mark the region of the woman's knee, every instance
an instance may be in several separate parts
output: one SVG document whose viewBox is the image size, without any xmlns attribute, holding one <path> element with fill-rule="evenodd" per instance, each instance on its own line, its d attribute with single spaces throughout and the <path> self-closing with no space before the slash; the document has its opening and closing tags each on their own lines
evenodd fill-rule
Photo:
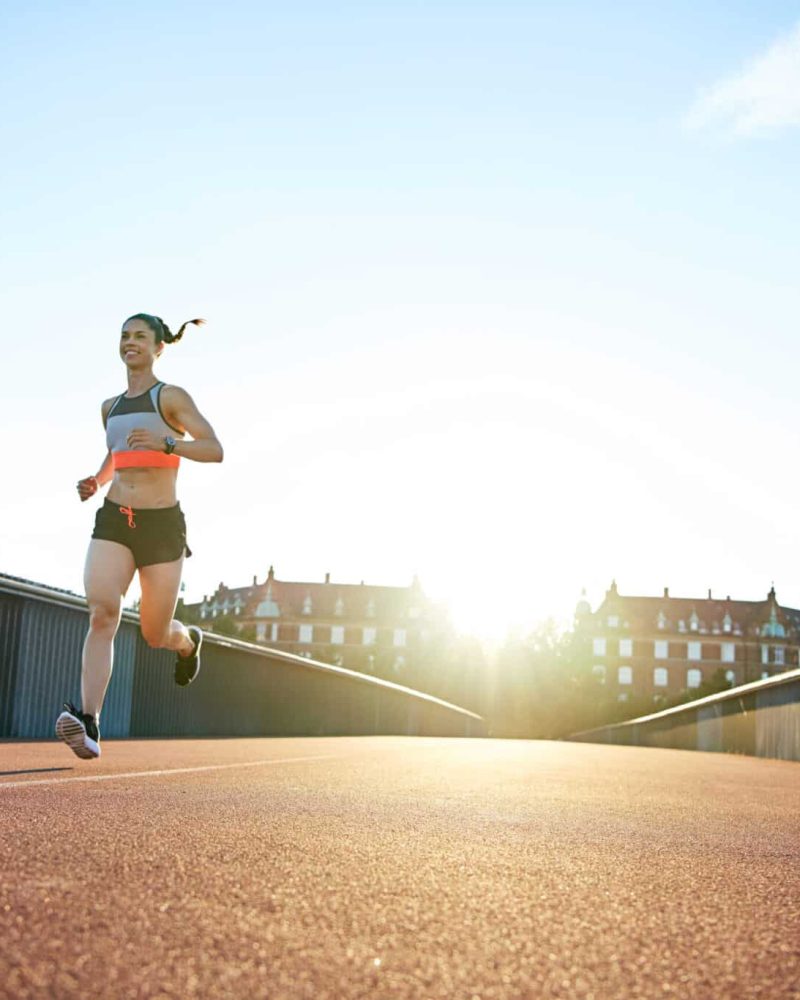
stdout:
<svg viewBox="0 0 800 1000">
<path fill-rule="evenodd" d="M 115 633 L 119 624 L 120 610 L 119 604 L 105 601 L 89 602 L 90 629 L 95 632 Z"/>
</svg>

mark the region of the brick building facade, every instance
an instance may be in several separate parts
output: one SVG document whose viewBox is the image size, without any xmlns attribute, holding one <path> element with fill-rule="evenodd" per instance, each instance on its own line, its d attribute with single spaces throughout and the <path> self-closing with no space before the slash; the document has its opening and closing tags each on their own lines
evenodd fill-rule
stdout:
<svg viewBox="0 0 800 1000">
<path fill-rule="evenodd" d="M 594 614 L 584 598 L 576 608 L 576 627 L 589 643 L 594 673 L 623 701 L 648 695 L 656 702 L 671 699 L 687 689 L 697 688 L 721 667 L 730 683 L 737 685 L 797 668 L 800 654 L 800 610 L 780 606 L 773 586 L 764 601 L 719 600 L 709 596 L 700 599 L 671 597 L 666 587 L 662 597 L 621 596 L 614 581 Z"/>
<path fill-rule="evenodd" d="M 426 597 L 416 576 L 410 587 L 396 587 L 333 583 L 327 573 L 323 583 L 278 580 L 272 566 L 262 584 L 254 577 L 251 586 L 230 588 L 220 583 L 214 594 L 204 596 L 203 601 L 185 606 L 190 615 L 202 625 L 213 628 L 214 620 L 224 615 L 232 617 L 237 628 L 264 645 L 368 673 L 401 677 L 415 668 L 429 641 L 445 627 L 445 614 Z"/>
</svg>

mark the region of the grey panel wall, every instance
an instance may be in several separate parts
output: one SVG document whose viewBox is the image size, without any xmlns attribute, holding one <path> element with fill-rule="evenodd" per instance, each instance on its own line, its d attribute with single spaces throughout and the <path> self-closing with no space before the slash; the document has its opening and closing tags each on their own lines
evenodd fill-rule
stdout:
<svg viewBox="0 0 800 1000">
<path fill-rule="evenodd" d="M 759 694 L 757 701 L 757 746 L 756 751 L 759 755 L 790 760 L 800 760 L 800 681 L 795 685 L 788 685 L 784 688 L 773 688 Z"/>
<path fill-rule="evenodd" d="M 800 671 L 792 671 L 775 677 L 756 682 L 673 709 L 637 720 L 572 735 L 570 739 L 577 741 L 697 750 L 729 752 L 800 761 Z"/>
<path fill-rule="evenodd" d="M 322 672 L 311 665 L 273 661 L 240 650 L 205 644 L 200 675 L 187 689 L 175 686 L 173 678 L 173 658 L 167 653 L 148 649 L 139 637 L 129 735 L 144 737 L 175 735 L 193 736 L 246 735 L 363 735 L 371 733 L 465 735 L 479 732 L 477 721 L 387 687 L 370 684 L 348 676 Z"/>
<path fill-rule="evenodd" d="M 19 656 L 20 624 L 23 607 L 23 600 L 10 595 L 0 595 L 0 737 L 9 736 L 11 732 L 17 677 L 17 667 Z"/>
<path fill-rule="evenodd" d="M 201 674 L 191 686 L 182 689 L 174 684 L 174 653 L 150 649 L 142 639 L 136 618 L 125 615 L 115 642 L 114 668 L 101 719 L 103 737 L 356 734 L 486 735 L 482 718 L 431 697 L 383 681 L 268 650 L 212 637 L 204 644 Z M 80 659 L 89 618 L 81 599 L 0 576 L 0 737 L 49 738 L 64 700 L 80 704 Z"/>
<path fill-rule="evenodd" d="M 86 611 L 26 600 L 17 613 L 3 641 L 13 647 L 15 655 L 0 662 L 0 686 L 11 691 L 3 713 L 5 724 L 1 735 L 8 737 L 35 738 L 52 735 L 54 722 L 65 700 L 80 704 L 80 657 L 87 626 Z M 133 666 L 129 641 L 121 635 L 115 647 L 114 676 L 103 714 L 103 733 L 109 735 L 128 735 Z"/>
</svg>

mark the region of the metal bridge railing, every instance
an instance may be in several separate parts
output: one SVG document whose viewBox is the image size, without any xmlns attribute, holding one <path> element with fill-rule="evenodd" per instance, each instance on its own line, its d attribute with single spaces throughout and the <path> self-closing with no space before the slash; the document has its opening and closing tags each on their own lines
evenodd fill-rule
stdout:
<svg viewBox="0 0 800 1000">
<path fill-rule="evenodd" d="M 125 610 L 115 642 L 114 668 L 101 720 L 103 737 L 404 734 L 434 736 L 485 736 L 483 717 L 460 707 L 395 683 L 278 650 L 205 633 L 201 674 L 189 688 L 178 688 L 173 681 L 174 653 L 149 648 L 140 635 L 138 614 Z M 64 700 L 80 701 L 80 657 L 89 620 L 85 600 L 77 595 L 0 574 L 0 738 L 49 738 L 54 722 Z"/>
<path fill-rule="evenodd" d="M 573 741 L 725 752 L 736 752 L 758 756 L 800 761 L 800 670 L 792 670 L 639 718 L 574 734 L 568 738 Z"/>
</svg>

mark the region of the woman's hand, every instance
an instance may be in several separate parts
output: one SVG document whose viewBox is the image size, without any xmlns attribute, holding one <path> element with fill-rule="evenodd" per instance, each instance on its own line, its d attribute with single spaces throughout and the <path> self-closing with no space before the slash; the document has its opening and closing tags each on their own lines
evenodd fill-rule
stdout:
<svg viewBox="0 0 800 1000">
<path fill-rule="evenodd" d="M 79 481 L 77 485 L 79 495 L 81 502 L 85 501 L 95 494 L 100 489 L 100 484 L 95 476 L 91 476 Z"/>
<path fill-rule="evenodd" d="M 163 437 L 159 437 L 142 428 L 135 428 L 129 432 L 126 441 L 129 449 L 141 449 L 155 451 L 164 451 L 165 446 Z"/>
</svg>

